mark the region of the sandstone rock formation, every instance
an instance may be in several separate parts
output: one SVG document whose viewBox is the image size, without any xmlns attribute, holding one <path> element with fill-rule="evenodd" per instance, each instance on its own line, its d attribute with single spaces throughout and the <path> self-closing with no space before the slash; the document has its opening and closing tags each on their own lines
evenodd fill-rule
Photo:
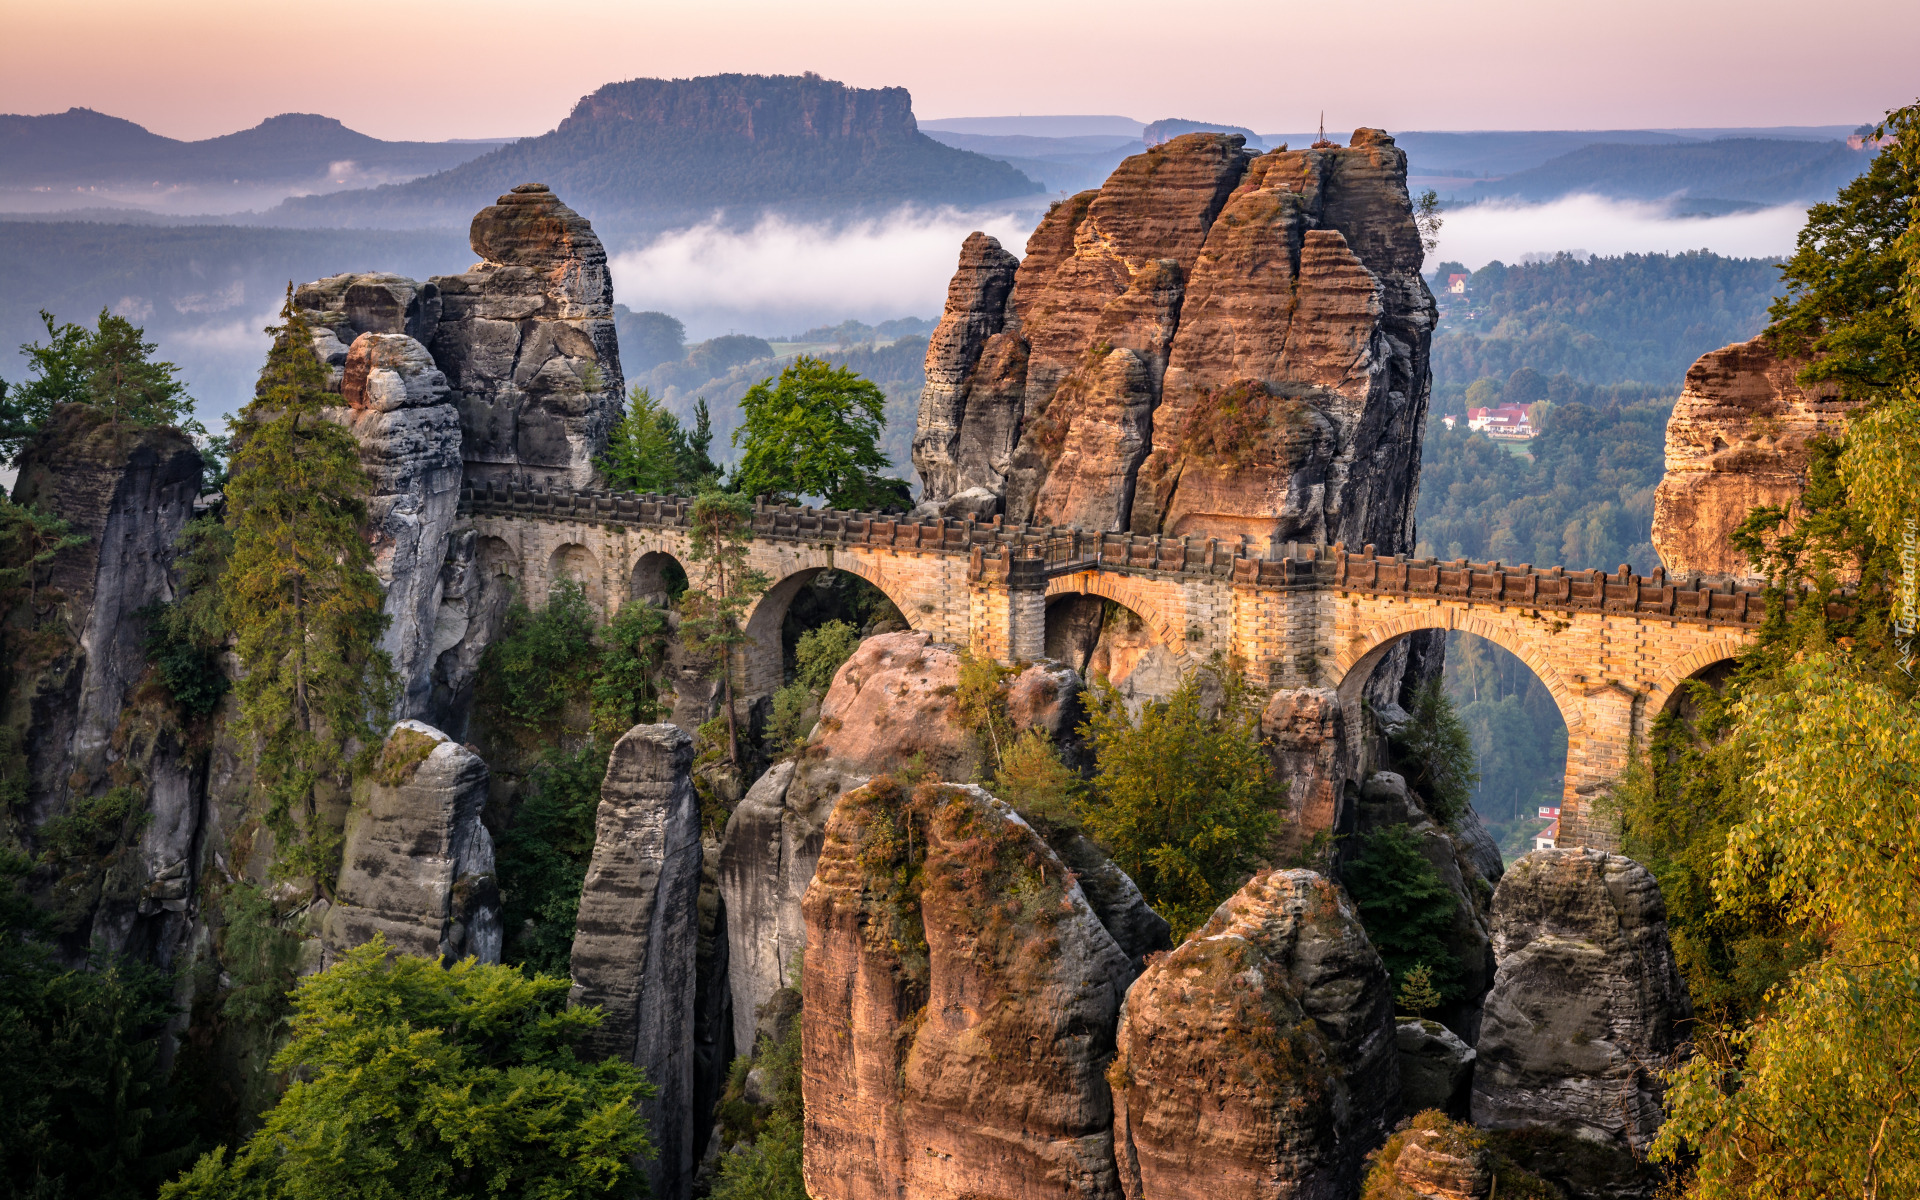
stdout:
<svg viewBox="0 0 1920 1200">
<path fill-rule="evenodd" d="M 138 845 L 117 848 L 111 861 L 64 864 L 49 898 L 58 931 L 78 959 L 93 946 L 143 955 L 167 966 L 187 935 L 185 918 L 199 873 L 194 853 L 198 815 L 191 757 L 175 722 L 159 720 L 165 704 L 139 700 L 136 686 L 148 668 L 145 621 L 135 615 L 152 602 L 176 599 L 170 570 L 179 534 L 192 515 L 203 463 L 190 441 L 176 430 L 116 428 L 102 415 L 69 405 L 56 410 L 22 455 L 13 499 L 66 520 L 84 543 L 62 551 L 37 572 L 32 601 L 43 638 L 56 629 L 65 635 L 14 663 L 7 717 L 17 739 L 9 744 L 24 758 L 23 803 L 14 816 L 33 830 L 123 783 L 142 793 Z"/>
<path fill-rule="evenodd" d="M 695 1159 L 693 1058 L 700 921 L 698 899 L 702 861 L 698 804 L 691 778 L 692 738 L 672 725 L 642 725 L 624 734 L 611 753 L 597 815 L 594 849 L 581 896 L 572 955 L 575 1003 L 599 1005 L 607 1014 L 590 1042 L 590 1050 L 635 1062 L 658 1091 L 641 1105 L 658 1155 L 644 1165 L 654 1197 L 683 1200 L 690 1194 Z"/>
<path fill-rule="evenodd" d="M 809 945 L 804 972 L 803 1087 L 807 1113 L 806 1184 L 817 1200 L 1056 1196 L 1117 1198 L 1109 1094 L 1102 1076 L 1112 1050 L 1112 1031 L 1132 969 L 1064 865 L 1013 811 L 977 787 L 926 783 L 911 796 L 888 780 L 844 796 L 835 808 L 805 907 Z"/>
<path fill-rule="evenodd" d="M 1261 729 L 1280 778 L 1287 782 L 1288 819 L 1281 832 L 1283 843 L 1279 853 L 1283 861 L 1296 861 L 1302 856 L 1329 857 L 1335 837 L 1352 832 L 1355 803 L 1348 785 L 1351 771 L 1344 713 L 1336 690 L 1316 689 L 1283 689 L 1272 694 L 1262 713 Z"/>
<path fill-rule="evenodd" d="M 1806 485 L 1809 440 L 1839 433 L 1855 404 L 1841 400 L 1834 385 L 1803 389 L 1794 378 L 1805 362 L 1777 358 L 1764 335 L 1705 354 L 1687 372 L 1685 387 L 1669 420 L 1666 438 L 1666 473 L 1656 494 L 1652 539 L 1666 569 L 1675 575 L 1697 572 L 1757 581 L 1753 566 L 1730 544 L 1729 535 L 1757 505 L 1794 506 Z"/>
<path fill-rule="evenodd" d="M 1402 1110 L 1411 1113 L 1434 1109 L 1465 1117 L 1468 1107 L 1468 1091 L 1476 1052 L 1456 1035 L 1439 1022 L 1418 1017 L 1400 1017 L 1396 1023 L 1396 1041 L 1401 1079 Z"/>
<path fill-rule="evenodd" d="M 1383 550 L 1410 547 L 1418 452 L 1429 390 L 1428 348 L 1436 310 L 1419 272 L 1423 252 L 1405 185 L 1406 158 L 1381 131 L 1361 129 L 1348 147 L 1248 155 L 1239 136 L 1199 133 L 1180 136 L 1124 161 L 1102 188 L 1057 204 L 1036 229 L 1016 270 L 991 237 L 969 237 L 929 354 L 914 456 L 933 506 L 975 487 L 998 491 L 1011 518 L 1141 532 L 1374 543 Z"/>
<path fill-rule="evenodd" d="M 386 589 L 384 610 L 390 621 L 382 640 L 401 683 L 398 711 L 416 717 L 430 710 L 433 665 L 441 650 L 440 611 L 445 590 L 442 576 L 462 480 L 461 433 L 458 409 L 450 402 L 446 380 L 423 344 L 405 333 L 359 334 L 350 347 L 342 371 L 341 393 L 345 408 L 331 411 L 353 432 L 374 487 L 368 505 L 368 522 L 375 555 L 374 569 Z"/>
<path fill-rule="evenodd" d="M 1468 1127 L 1438 1118 L 1435 1113 L 1424 1113 L 1407 1127 L 1395 1133 L 1379 1151 L 1361 1194 L 1361 1200 L 1487 1200 L 1495 1192 L 1495 1171 L 1484 1137 Z M 1519 1194 L 1540 1195 L 1537 1190 Z"/>
<path fill-rule="evenodd" d="M 1114 1141 L 1122 1187 L 1130 1200 L 1176 1197 L 1349 1197 L 1357 1190 L 1364 1156 L 1385 1138 L 1397 1111 L 1400 1082 L 1387 974 L 1340 889 L 1312 871 L 1263 872 L 1226 902 L 1200 931 L 1148 968 L 1128 993 L 1112 1070 L 1115 1112 Z"/>
<path fill-rule="evenodd" d="M 954 694 L 961 666 L 959 651 L 918 632 L 897 632 L 867 638 L 840 669 L 821 704 L 819 720 L 804 752 L 794 761 L 777 764 L 755 782 L 729 819 L 721 851 L 720 884 L 727 908 L 736 1047 L 749 1050 L 756 1011 L 785 982 L 807 935 L 800 904 L 817 863 L 828 817 L 839 797 L 880 775 L 914 768 L 944 779 L 972 779 L 982 762 L 978 739 L 959 723 Z M 1056 738 L 1066 735 L 1077 720 L 1078 677 L 1058 664 L 1038 662 L 1010 683 L 1009 710 L 1016 729 L 1039 728 Z M 1119 884 L 1089 889 L 1111 897 L 1115 919 L 1137 931 L 1125 935 L 1137 955 L 1155 948 L 1150 930 L 1155 915 L 1134 913 Z"/>
<path fill-rule="evenodd" d="M 1646 1150 L 1661 1123 L 1659 1071 L 1682 1042 L 1680 1024 L 1691 1016 L 1690 1002 L 1669 943 L 1663 899 L 1650 873 L 1629 858 L 1590 849 L 1535 850 L 1512 865 L 1493 896 L 1493 936 L 1498 968 L 1479 1035 L 1472 1103 L 1474 1123 L 1492 1129 L 1546 1127 L 1618 1149 L 1623 1159 Z"/>
<path fill-rule="evenodd" d="M 472 956 L 489 963 L 499 961 L 503 937 L 491 837 L 480 820 L 488 789 L 488 766 L 474 753 L 422 722 L 404 719 L 391 730 L 363 806 L 349 815 L 336 901 L 325 914 L 322 936 L 330 957 L 383 933 L 397 953 L 456 959 Z"/>
<path fill-rule="evenodd" d="M 594 459 L 620 409 L 625 392 L 612 319 L 612 292 L 605 251 L 586 220 L 565 205 L 544 184 L 523 184 L 474 216 L 470 242 L 482 261 L 462 275 L 434 278 L 442 309 L 429 347 L 458 396 L 469 482 L 515 479 L 579 488 L 589 486 L 595 477 Z"/>
<path fill-rule="evenodd" d="M 332 373 L 331 390 L 340 391 L 350 348 L 362 333 L 403 334 L 423 344 L 431 342 L 438 325 L 440 306 L 438 287 L 391 273 L 344 273 L 301 285 L 294 291 L 294 303 L 313 326 L 315 352 Z"/>
<path fill-rule="evenodd" d="M 1451 924 L 1444 940 L 1462 969 L 1458 981 L 1464 997 L 1436 1014 L 1456 1033 L 1470 1042 L 1479 1033 L 1482 999 L 1493 984 L 1495 968 L 1488 906 L 1492 881 L 1480 876 L 1470 844 L 1431 817 L 1399 773 L 1383 771 L 1370 775 L 1361 787 L 1356 829 L 1363 837 L 1394 826 L 1403 826 L 1419 838 L 1421 851 L 1455 900 Z"/>
</svg>

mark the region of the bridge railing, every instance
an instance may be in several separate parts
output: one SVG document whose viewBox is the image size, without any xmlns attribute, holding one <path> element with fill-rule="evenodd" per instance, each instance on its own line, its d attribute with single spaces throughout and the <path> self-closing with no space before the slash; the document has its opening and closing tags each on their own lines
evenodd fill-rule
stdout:
<svg viewBox="0 0 1920 1200">
<path fill-rule="evenodd" d="M 1766 601 L 1760 590 L 1720 577 L 1668 578 L 1663 568 L 1643 577 L 1622 566 L 1616 573 L 1378 554 L 1372 544 L 1355 553 L 1341 544 L 1273 543 L 1263 547 L 1244 537 L 1228 539 L 1084 531 L 1075 527 L 1009 524 L 998 517 L 910 519 L 902 515 L 756 503 L 751 522 L 756 538 L 879 546 L 968 556 L 972 579 L 1033 587 L 1052 577 L 1087 570 L 1154 573 L 1215 578 L 1264 589 L 1334 590 L 1460 599 L 1570 612 L 1614 612 L 1677 620 L 1753 627 L 1765 619 Z M 686 497 L 601 491 L 547 491 L 490 482 L 461 492 L 461 510 L 471 513 L 670 529 L 688 529 L 693 501 Z"/>
</svg>

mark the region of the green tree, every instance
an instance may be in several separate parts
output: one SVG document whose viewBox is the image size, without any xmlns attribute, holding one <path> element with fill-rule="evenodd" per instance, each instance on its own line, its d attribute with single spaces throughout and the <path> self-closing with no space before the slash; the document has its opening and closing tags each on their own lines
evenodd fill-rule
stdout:
<svg viewBox="0 0 1920 1200">
<path fill-rule="evenodd" d="M 633 600 L 623 604 L 616 616 L 599 632 L 601 647 L 595 676 L 590 686 L 595 737 L 609 747 L 635 725 L 656 721 L 665 711 L 660 698 L 659 679 L 666 666 L 669 632 L 666 612 L 644 601 Z"/>
<path fill-rule="evenodd" d="M 1461 965 L 1447 943 L 1458 901 L 1424 853 L 1422 836 L 1402 824 L 1382 827 L 1359 839 L 1359 852 L 1341 869 L 1341 881 L 1353 899 L 1364 927 L 1393 979 L 1402 986 L 1410 984 L 1415 967 L 1425 967 L 1429 983 L 1445 1002 L 1459 998 Z"/>
<path fill-rule="evenodd" d="M 1865 173 L 1840 190 L 1834 201 L 1811 206 L 1792 255 L 1780 269 L 1786 292 L 1771 305 L 1768 336 L 1782 352 L 1810 359 L 1801 377 L 1808 383 L 1831 379 L 1856 398 L 1892 389 L 1920 363 L 1920 327 L 1900 299 L 1909 282 L 1916 199 L 1920 190 L 1920 104 L 1889 113 L 1877 132 L 1895 138 L 1895 144 L 1876 153 Z"/>
<path fill-rule="evenodd" d="M 808 716 L 824 697 L 840 667 L 852 656 L 860 641 L 858 630 L 849 622 L 835 619 L 803 632 L 797 640 L 795 652 L 795 679 L 775 692 L 767 736 L 769 745 L 782 751 L 801 744 L 812 730 Z"/>
<path fill-rule="evenodd" d="M 8 1200 L 142 1200 L 197 1153 L 190 1099 L 171 1088 L 160 1066 L 160 1037 L 172 1013 L 170 976 L 143 965 L 101 956 L 82 971 L 61 967 L 46 944 L 47 919 L 20 886 L 32 865 L 24 857 L 0 848 L 0 1196 Z"/>
<path fill-rule="evenodd" d="M 1656 1157 L 1699 1156 L 1689 1195 L 1707 1200 L 1828 1195 L 1903 1196 L 1920 1192 L 1920 869 L 1920 705 L 1861 675 L 1849 656 L 1813 653 L 1783 669 L 1775 689 L 1740 705 L 1741 726 L 1752 751 L 1752 811 L 1728 836 L 1713 886 L 1725 910 L 1782 919 L 1818 938 L 1822 954 L 1774 990 L 1769 1018 L 1695 1039 L 1699 1054 L 1673 1074 Z"/>
<path fill-rule="evenodd" d="M 630 389 L 625 411 L 609 435 L 607 451 L 599 460 L 600 470 L 610 486 L 621 490 L 649 493 L 673 493 L 683 484 L 681 447 L 675 441 L 685 442 L 676 419 L 662 408 L 647 389 L 636 386 Z"/>
<path fill-rule="evenodd" d="M 158 346 L 144 340 L 144 330 L 102 309 L 95 332 L 88 338 L 82 360 L 86 375 L 86 404 L 107 415 L 116 426 L 147 427 L 182 424 L 191 412 L 192 404 L 173 364 L 149 359 Z"/>
<path fill-rule="evenodd" d="M 568 1008 L 569 979 L 465 961 L 446 969 L 430 959 L 396 956 L 381 937 L 350 952 L 330 970 L 302 979 L 293 997 L 292 1037 L 273 1063 L 293 1079 L 257 1134 L 232 1155 L 218 1148 L 161 1191 L 162 1200 L 290 1200 L 537 1196 L 554 1200 L 641 1196 L 646 1188 L 630 1160 L 653 1152 L 635 1102 L 653 1093 L 636 1068 L 616 1056 L 587 1064 L 576 1056 L 576 1045 L 603 1018 L 599 1008 Z"/>
<path fill-rule="evenodd" d="M 1465 813 L 1479 779 L 1470 732 L 1460 720 L 1438 677 L 1424 684 L 1415 695 L 1411 719 L 1392 735 L 1390 743 L 1394 763 L 1423 800 L 1432 817 L 1451 827 Z"/>
<path fill-rule="evenodd" d="M 878 474 L 891 465 L 876 445 L 884 425 L 885 395 L 880 388 L 851 371 L 809 356 L 800 356 L 776 380 L 769 378 L 751 387 L 739 403 L 743 422 L 733 435 L 734 445 L 744 448 L 730 488 L 748 496 L 763 496 L 780 503 L 797 503 L 806 496 L 824 497 L 830 506 L 857 509 L 896 504 L 900 497 L 898 481 L 886 481 Z"/>
<path fill-rule="evenodd" d="M 536 612 L 517 601 L 509 609 L 502 633 L 485 651 L 479 676 L 480 699 L 492 718 L 508 733 L 523 738 L 550 738 L 557 735 L 568 705 L 590 687 L 599 658 L 595 642 L 595 614 L 580 582 L 563 576 L 553 585 L 546 604 Z"/>
<path fill-rule="evenodd" d="M 766 1080 L 767 1111 L 749 1143 L 722 1157 L 719 1175 L 711 1194 L 713 1200 L 809 1200 L 802 1174 L 804 1127 L 804 1101 L 801 1088 L 802 1037 L 803 1022 L 797 1013 L 790 1021 L 785 1036 L 777 1043 L 763 1037 L 755 1059 L 737 1058 L 734 1072 L 743 1084 L 748 1067 L 758 1066 Z"/>
<path fill-rule="evenodd" d="M 529 793 L 516 810 L 512 825 L 498 837 L 498 874 L 504 901 L 503 924 L 508 932 L 502 960 L 533 971 L 565 976 L 569 971 L 579 903 L 594 844 L 598 806 L 609 752 L 596 743 L 571 752 L 551 747 L 529 775 Z"/>
<path fill-rule="evenodd" d="M 1085 828 L 1139 885 L 1149 904 L 1170 922 L 1176 942 L 1202 923 L 1249 876 L 1265 852 L 1279 820 L 1285 789 L 1261 743 L 1258 708 L 1244 678 L 1234 671 L 1226 676 L 1223 699 L 1216 710 L 1203 701 L 1198 673 L 1190 674 L 1167 700 L 1145 702 L 1136 718 L 1116 688 L 1097 681 L 1082 732 L 1094 748 L 1097 766 L 1080 808 Z"/>
<path fill-rule="evenodd" d="M 336 867 L 337 836 L 318 821 L 317 790 L 341 785 L 352 766 L 348 753 L 358 743 L 362 758 L 381 744 L 372 722 L 390 709 L 394 686 L 390 659 L 377 645 L 386 625 L 381 584 L 372 569 L 372 551 L 362 533 L 371 486 L 353 436 L 324 415 L 326 371 L 311 347 L 310 329 L 289 291 L 255 398 L 241 413 L 227 497 L 232 546 L 222 578 L 222 605 L 245 671 L 238 683 L 239 731 L 256 746 L 256 780 L 266 799 L 265 823 L 275 834 L 279 869 L 310 877 L 317 892 L 326 892 Z"/>
<path fill-rule="evenodd" d="M 729 763 L 740 763 L 739 742 L 734 697 L 734 658 L 736 649 L 749 641 L 740 621 L 750 605 L 770 585 L 768 575 L 748 565 L 753 508 L 745 496 L 709 491 L 696 498 L 690 512 L 690 558 L 700 575 L 699 584 L 681 600 L 684 616 L 679 632 L 689 653 L 708 664 L 709 676 L 721 678 Z"/>
</svg>

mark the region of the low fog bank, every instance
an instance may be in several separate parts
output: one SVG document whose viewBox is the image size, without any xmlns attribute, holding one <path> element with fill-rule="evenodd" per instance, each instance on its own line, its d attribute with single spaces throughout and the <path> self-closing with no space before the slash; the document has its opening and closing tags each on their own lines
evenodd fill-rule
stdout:
<svg viewBox="0 0 1920 1200">
<path fill-rule="evenodd" d="M 1496 259 L 1509 263 L 1571 251 L 1583 256 L 1634 253 L 1674 253 L 1704 249 L 1732 258 L 1781 257 L 1791 252 L 1796 234 L 1805 222 L 1806 206 L 1786 205 L 1727 215 L 1675 217 L 1665 204 L 1618 200 L 1589 195 L 1577 195 L 1542 204 L 1486 202 L 1446 210 L 1438 248 L 1429 258 L 1429 264 L 1452 260 L 1477 270 Z"/>
</svg>

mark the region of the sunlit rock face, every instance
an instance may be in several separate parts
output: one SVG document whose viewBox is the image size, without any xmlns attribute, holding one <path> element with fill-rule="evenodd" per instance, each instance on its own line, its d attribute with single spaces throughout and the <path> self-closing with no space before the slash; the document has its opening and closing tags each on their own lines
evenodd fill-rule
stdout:
<svg viewBox="0 0 1920 1200">
<path fill-rule="evenodd" d="M 967 239 L 930 352 L 914 455 L 932 507 L 985 488 L 1010 518 L 1148 533 L 1377 544 L 1383 551 L 1410 546 L 1419 448 L 1431 380 L 1427 360 L 1436 307 L 1419 272 L 1423 253 L 1406 186 L 1406 157 L 1381 130 L 1360 129 L 1349 146 L 1248 154 L 1239 136 L 1202 133 L 1175 138 L 1123 162 L 1102 188 L 1060 202 L 1042 219 L 1017 267 L 995 240 L 978 233 Z"/>
<path fill-rule="evenodd" d="M 1810 441 L 1839 435 L 1856 403 L 1840 400 L 1837 385 L 1802 387 L 1795 378 L 1807 362 L 1777 357 L 1764 335 L 1705 354 L 1688 371 L 1685 387 L 1669 419 L 1666 437 L 1666 473 L 1656 493 L 1652 538 L 1664 566 L 1672 574 L 1699 572 L 1759 581 L 1758 569 L 1732 544 L 1731 535 L 1756 506 L 1794 507 L 1806 487 Z"/>
</svg>

